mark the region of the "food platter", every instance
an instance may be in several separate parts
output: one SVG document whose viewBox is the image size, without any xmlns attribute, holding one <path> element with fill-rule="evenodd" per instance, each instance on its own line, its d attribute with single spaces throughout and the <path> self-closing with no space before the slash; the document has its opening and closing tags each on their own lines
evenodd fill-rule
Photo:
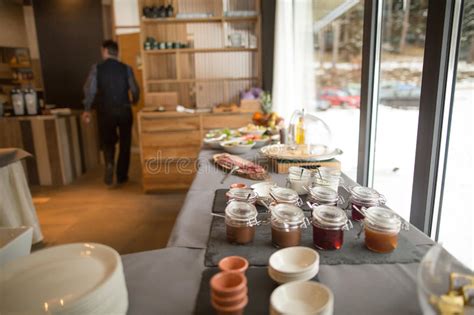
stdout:
<svg viewBox="0 0 474 315">
<path fill-rule="evenodd" d="M 281 160 L 296 161 L 325 161 L 330 160 L 343 153 L 341 149 L 335 148 L 330 148 L 324 145 L 294 145 L 276 144 L 266 146 L 260 149 L 260 152 L 265 156 L 269 158 Z"/>
<path fill-rule="evenodd" d="M 236 175 L 255 180 L 265 180 L 268 176 L 268 172 L 261 166 L 238 156 L 225 153 L 215 154 L 213 158 L 214 163 L 223 169 L 229 171 L 236 167 L 235 171 L 233 173 Z"/>
</svg>

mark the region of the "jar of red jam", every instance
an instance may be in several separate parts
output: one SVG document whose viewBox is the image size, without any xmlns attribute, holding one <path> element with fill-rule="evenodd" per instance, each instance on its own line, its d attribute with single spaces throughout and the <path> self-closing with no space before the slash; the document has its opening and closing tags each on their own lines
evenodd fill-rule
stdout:
<svg viewBox="0 0 474 315">
<path fill-rule="evenodd" d="M 302 202 L 297 192 L 291 189 L 275 186 L 274 186 L 270 188 L 270 196 L 276 201 L 274 202 L 281 203 L 292 204 L 297 206 L 301 206 Z"/>
<path fill-rule="evenodd" d="M 356 221 L 364 220 L 364 211 L 371 207 L 384 205 L 386 201 L 384 196 L 379 193 L 375 190 L 371 188 L 359 186 L 354 186 L 349 189 L 350 194 L 351 194 L 349 202 L 351 210 L 352 219 Z"/>
<path fill-rule="evenodd" d="M 225 210 L 226 233 L 227 239 L 230 243 L 243 244 L 249 243 L 253 240 L 255 233 L 255 229 L 258 223 L 257 220 L 257 210 L 254 205 L 246 202 L 231 200 Z"/>
<path fill-rule="evenodd" d="M 365 218 L 363 222 L 363 225 L 365 237 L 365 246 L 372 251 L 380 253 L 389 253 L 396 249 L 398 244 L 398 236 L 401 228 L 408 229 L 408 225 L 404 223 L 398 215 L 388 208 L 376 207 L 372 207 L 365 210 Z"/>
<path fill-rule="evenodd" d="M 352 226 L 344 210 L 343 210 L 335 206 L 320 205 L 320 206 L 313 207 L 312 219 L 313 231 L 313 243 L 316 248 L 326 250 L 336 250 L 342 247 L 344 239 L 344 230 L 349 230 Z"/>
<path fill-rule="evenodd" d="M 272 242 L 275 247 L 282 248 L 294 246 L 298 246 L 301 241 L 301 229 L 307 227 L 307 219 L 301 209 L 294 205 L 282 203 L 283 204 L 274 204 L 270 207 L 271 213 L 271 224 Z"/>
<path fill-rule="evenodd" d="M 231 188 L 226 194 L 228 200 L 244 201 L 245 202 L 255 204 L 256 200 L 257 201 L 258 197 L 255 191 L 249 188 Z"/>
<path fill-rule="evenodd" d="M 327 205 L 336 206 L 340 204 L 344 203 L 344 199 L 335 191 L 331 187 L 317 186 L 307 188 L 308 194 L 307 201 L 311 203 L 315 206 L 323 205 Z"/>
</svg>

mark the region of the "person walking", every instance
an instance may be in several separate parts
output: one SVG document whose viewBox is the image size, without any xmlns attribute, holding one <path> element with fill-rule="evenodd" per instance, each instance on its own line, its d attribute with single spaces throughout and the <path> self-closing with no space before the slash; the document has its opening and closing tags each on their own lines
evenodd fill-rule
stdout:
<svg viewBox="0 0 474 315">
<path fill-rule="evenodd" d="M 103 61 L 92 66 L 84 87 L 84 98 L 83 103 L 85 110 L 82 115 L 82 119 L 87 124 L 91 118 L 91 108 L 93 103 L 97 104 L 97 114 L 100 146 L 104 156 L 105 164 L 105 172 L 104 181 L 106 185 L 111 186 L 114 182 L 115 154 L 115 147 L 118 139 L 119 143 L 119 151 L 116 169 L 116 181 L 118 185 L 128 181 L 128 173 L 130 161 L 132 123 L 133 119 L 131 105 L 138 102 L 140 92 L 131 67 L 123 63 L 118 60 L 118 45 L 115 41 L 107 40 L 103 42 L 101 50 Z"/>
</svg>

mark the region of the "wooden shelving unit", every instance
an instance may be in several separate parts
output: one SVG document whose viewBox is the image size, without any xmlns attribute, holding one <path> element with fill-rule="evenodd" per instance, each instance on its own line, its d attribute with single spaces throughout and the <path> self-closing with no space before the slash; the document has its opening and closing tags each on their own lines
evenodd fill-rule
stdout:
<svg viewBox="0 0 474 315">
<path fill-rule="evenodd" d="M 179 104 L 192 108 L 207 108 L 223 103 L 238 103 L 240 91 L 256 86 L 262 86 L 261 63 L 261 23 L 260 0 L 140 0 L 140 13 L 144 6 L 173 4 L 175 14 L 180 13 L 187 14 L 200 13 L 213 14 L 206 18 L 185 18 L 173 17 L 152 19 L 144 17 L 140 18 L 141 48 L 145 106 L 159 106 L 159 94 L 176 93 Z M 185 43 L 189 48 L 144 50 L 144 42 L 150 37 L 159 42 Z M 229 12 L 252 11 L 256 15 L 244 16 L 230 16 Z M 241 45 L 232 45 L 230 35 L 239 37 L 240 33 Z"/>
<path fill-rule="evenodd" d="M 186 53 L 201 53 L 224 52 L 256 52 L 259 50 L 256 48 L 249 48 L 233 47 L 230 47 L 226 48 L 192 48 L 170 49 L 164 49 L 144 50 L 145 55 L 146 54 L 165 54 Z"/>
<path fill-rule="evenodd" d="M 215 23 L 222 22 L 257 21 L 259 16 L 255 15 L 256 16 L 233 17 L 226 16 L 202 18 L 159 18 L 153 19 L 142 17 L 142 23 L 156 23 L 160 24 L 173 23 Z"/>
</svg>

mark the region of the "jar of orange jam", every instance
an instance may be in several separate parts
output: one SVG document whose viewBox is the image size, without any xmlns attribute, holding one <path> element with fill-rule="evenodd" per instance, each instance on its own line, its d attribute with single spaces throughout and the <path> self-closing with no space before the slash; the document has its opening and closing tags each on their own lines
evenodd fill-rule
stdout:
<svg viewBox="0 0 474 315">
<path fill-rule="evenodd" d="M 380 253 L 387 253 L 391 252 L 397 248 L 399 233 L 402 227 L 402 220 L 398 215 L 388 208 L 376 207 L 370 207 L 364 211 L 365 217 L 363 224 L 365 235 L 365 244 L 369 250 Z M 408 228 L 404 223 L 403 228 Z"/>
</svg>

